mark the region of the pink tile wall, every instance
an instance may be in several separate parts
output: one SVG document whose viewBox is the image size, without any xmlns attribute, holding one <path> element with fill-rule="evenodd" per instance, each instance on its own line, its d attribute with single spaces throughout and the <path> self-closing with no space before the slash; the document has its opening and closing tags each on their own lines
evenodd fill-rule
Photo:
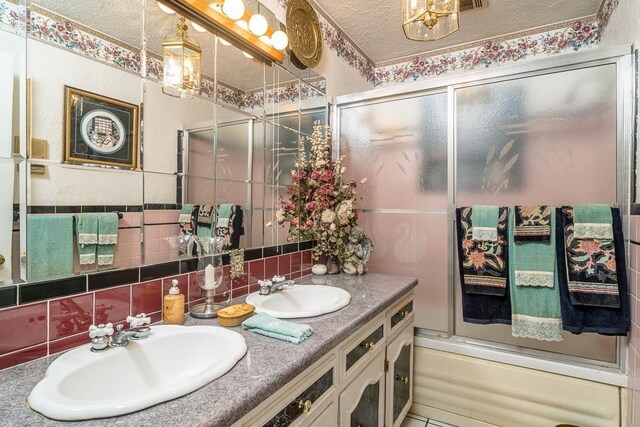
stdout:
<svg viewBox="0 0 640 427">
<path fill-rule="evenodd" d="M 204 293 L 198 285 L 198 272 L 169 277 L 146 282 L 122 286 L 0 310 L 0 370 L 19 364 L 67 350 L 89 342 L 87 331 L 90 325 L 111 322 L 115 324 L 124 323 L 127 316 L 139 314 L 143 312 L 150 316 L 154 323 L 162 321 L 162 299 L 167 293 L 173 279 L 177 279 L 182 293 L 185 297 L 185 313 L 193 305 L 204 302 Z M 215 296 L 216 302 L 225 302 L 230 298 L 237 298 L 258 290 L 257 280 L 279 274 L 289 279 L 311 274 L 311 250 L 252 261 L 245 262 L 243 276 L 232 281 L 229 276 L 229 267 L 225 267 L 223 271 L 224 279 Z"/>
<path fill-rule="evenodd" d="M 169 242 L 164 238 L 168 236 L 174 236 L 179 234 L 179 229 L 178 218 L 181 210 L 144 210 L 144 255 L 145 263 L 150 264 L 164 262 L 177 259 L 177 251 L 171 249 Z"/>
<path fill-rule="evenodd" d="M 630 303 L 631 325 L 629 336 L 628 359 L 627 373 L 628 377 L 627 414 L 627 422 L 629 426 L 633 426 L 640 425 L 640 315 L 640 298 L 639 294 L 640 280 L 640 240 L 640 216 L 629 216 L 629 223 L 630 227 L 629 234 L 629 238 L 631 241 L 628 262 L 628 275 L 630 294 Z"/>
</svg>

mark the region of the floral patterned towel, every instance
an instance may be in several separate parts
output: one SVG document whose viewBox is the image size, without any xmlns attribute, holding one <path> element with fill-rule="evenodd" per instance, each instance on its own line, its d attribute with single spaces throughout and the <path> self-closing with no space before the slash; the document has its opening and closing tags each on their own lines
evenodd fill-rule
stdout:
<svg viewBox="0 0 640 427">
<path fill-rule="evenodd" d="M 458 236 L 459 254 L 461 254 L 462 274 L 461 278 L 464 291 L 470 294 L 478 294 L 500 296 L 504 296 L 508 283 L 507 250 L 508 215 L 509 209 L 502 206 L 499 210 L 497 241 L 484 241 L 473 240 L 473 233 L 471 221 L 472 207 L 460 208 L 460 232 Z"/>
<path fill-rule="evenodd" d="M 515 242 L 538 241 L 549 241 L 551 230 L 551 211 L 550 206 L 544 205 L 531 205 L 529 206 L 515 206 L 515 217 L 514 238 Z"/>
<path fill-rule="evenodd" d="M 562 207 L 564 223 L 565 239 L 564 244 L 567 264 L 568 288 L 572 305 L 592 306 L 616 308 L 620 307 L 620 300 L 616 267 L 617 263 L 614 240 L 606 239 L 576 239 L 574 232 L 574 212 L 573 207 Z"/>
</svg>

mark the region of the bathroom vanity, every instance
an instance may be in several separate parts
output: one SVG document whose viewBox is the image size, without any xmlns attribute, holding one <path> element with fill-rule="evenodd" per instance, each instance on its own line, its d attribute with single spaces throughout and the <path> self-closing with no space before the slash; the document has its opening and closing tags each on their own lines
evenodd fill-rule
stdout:
<svg viewBox="0 0 640 427">
<path fill-rule="evenodd" d="M 0 405 L 3 409 L 4 421 L 11 425 L 54 425 L 79 424 L 93 426 L 116 423 L 123 425 L 246 426 L 268 425 L 351 426 L 399 426 L 412 403 L 413 341 L 413 289 L 418 283 L 412 278 L 369 273 L 363 276 L 308 276 L 298 280 L 299 284 L 320 284 L 342 288 L 351 294 L 350 304 L 335 313 L 299 320 L 312 326 L 314 334 L 303 343 L 296 345 L 250 333 L 239 327 L 231 328 L 245 338 L 248 350 L 245 356 L 224 376 L 185 396 L 130 414 L 114 418 L 67 423 L 50 420 L 28 408 L 24 400 L 57 355 L 41 359 L 0 372 Z M 186 325 L 217 325 L 217 321 L 189 319 Z M 166 375 L 172 375 L 171 366 L 166 366 Z M 111 379 L 118 382 L 118 373 L 114 372 Z"/>
</svg>

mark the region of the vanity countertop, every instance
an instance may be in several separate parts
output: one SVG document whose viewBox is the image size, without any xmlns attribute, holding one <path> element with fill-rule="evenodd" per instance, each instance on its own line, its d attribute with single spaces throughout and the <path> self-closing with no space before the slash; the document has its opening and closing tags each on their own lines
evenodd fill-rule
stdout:
<svg viewBox="0 0 640 427">
<path fill-rule="evenodd" d="M 51 356 L 11 368 L 0 372 L 0 425 L 36 425 L 40 426 L 65 425 L 101 426 L 105 425 L 142 426 L 160 425 L 169 426 L 223 426 L 230 425 L 242 417 L 365 324 L 387 308 L 418 283 L 414 278 L 368 273 L 362 276 L 350 276 L 342 274 L 333 276 L 307 276 L 297 280 L 297 284 L 322 284 L 339 287 L 348 291 L 352 298 L 350 304 L 336 312 L 317 317 L 294 321 L 306 323 L 312 326 L 313 334 L 307 341 L 297 345 L 251 333 L 239 327 L 231 328 L 244 336 L 248 347 L 247 354 L 227 374 L 199 389 L 178 399 L 162 403 L 138 412 L 114 418 L 77 422 L 58 422 L 46 418 L 28 408 L 26 398 L 35 384 L 39 382 L 49 365 L 58 356 Z M 217 319 L 201 320 L 187 317 L 186 325 L 218 325 Z M 117 373 L 112 378 L 117 382 Z"/>
</svg>

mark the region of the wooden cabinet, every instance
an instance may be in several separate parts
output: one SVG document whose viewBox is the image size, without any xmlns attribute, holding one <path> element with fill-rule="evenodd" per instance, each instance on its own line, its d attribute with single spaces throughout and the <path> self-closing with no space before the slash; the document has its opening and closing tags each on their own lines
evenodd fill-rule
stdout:
<svg viewBox="0 0 640 427">
<path fill-rule="evenodd" d="M 384 427 L 385 400 L 385 354 L 381 348 L 377 355 L 368 365 L 344 390 L 340 395 L 339 404 L 339 408 L 340 426 L 349 427 Z"/>
<path fill-rule="evenodd" d="M 385 414 L 386 420 L 385 425 L 395 427 L 399 426 L 409 410 L 412 402 L 413 392 L 413 324 L 408 324 L 405 328 L 387 347 L 387 356 L 388 370 L 386 373 L 386 405 Z"/>
<path fill-rule="evenodd" d="M 412 403 L 413 391 L 413 293 L 410 292 L 350 336 L 340 344 L 237 422 L 233 426 L 263 426 L 276 427 L 299 426 L 328 427 L 396 427 L 401 424 Z"/>
</svg>

